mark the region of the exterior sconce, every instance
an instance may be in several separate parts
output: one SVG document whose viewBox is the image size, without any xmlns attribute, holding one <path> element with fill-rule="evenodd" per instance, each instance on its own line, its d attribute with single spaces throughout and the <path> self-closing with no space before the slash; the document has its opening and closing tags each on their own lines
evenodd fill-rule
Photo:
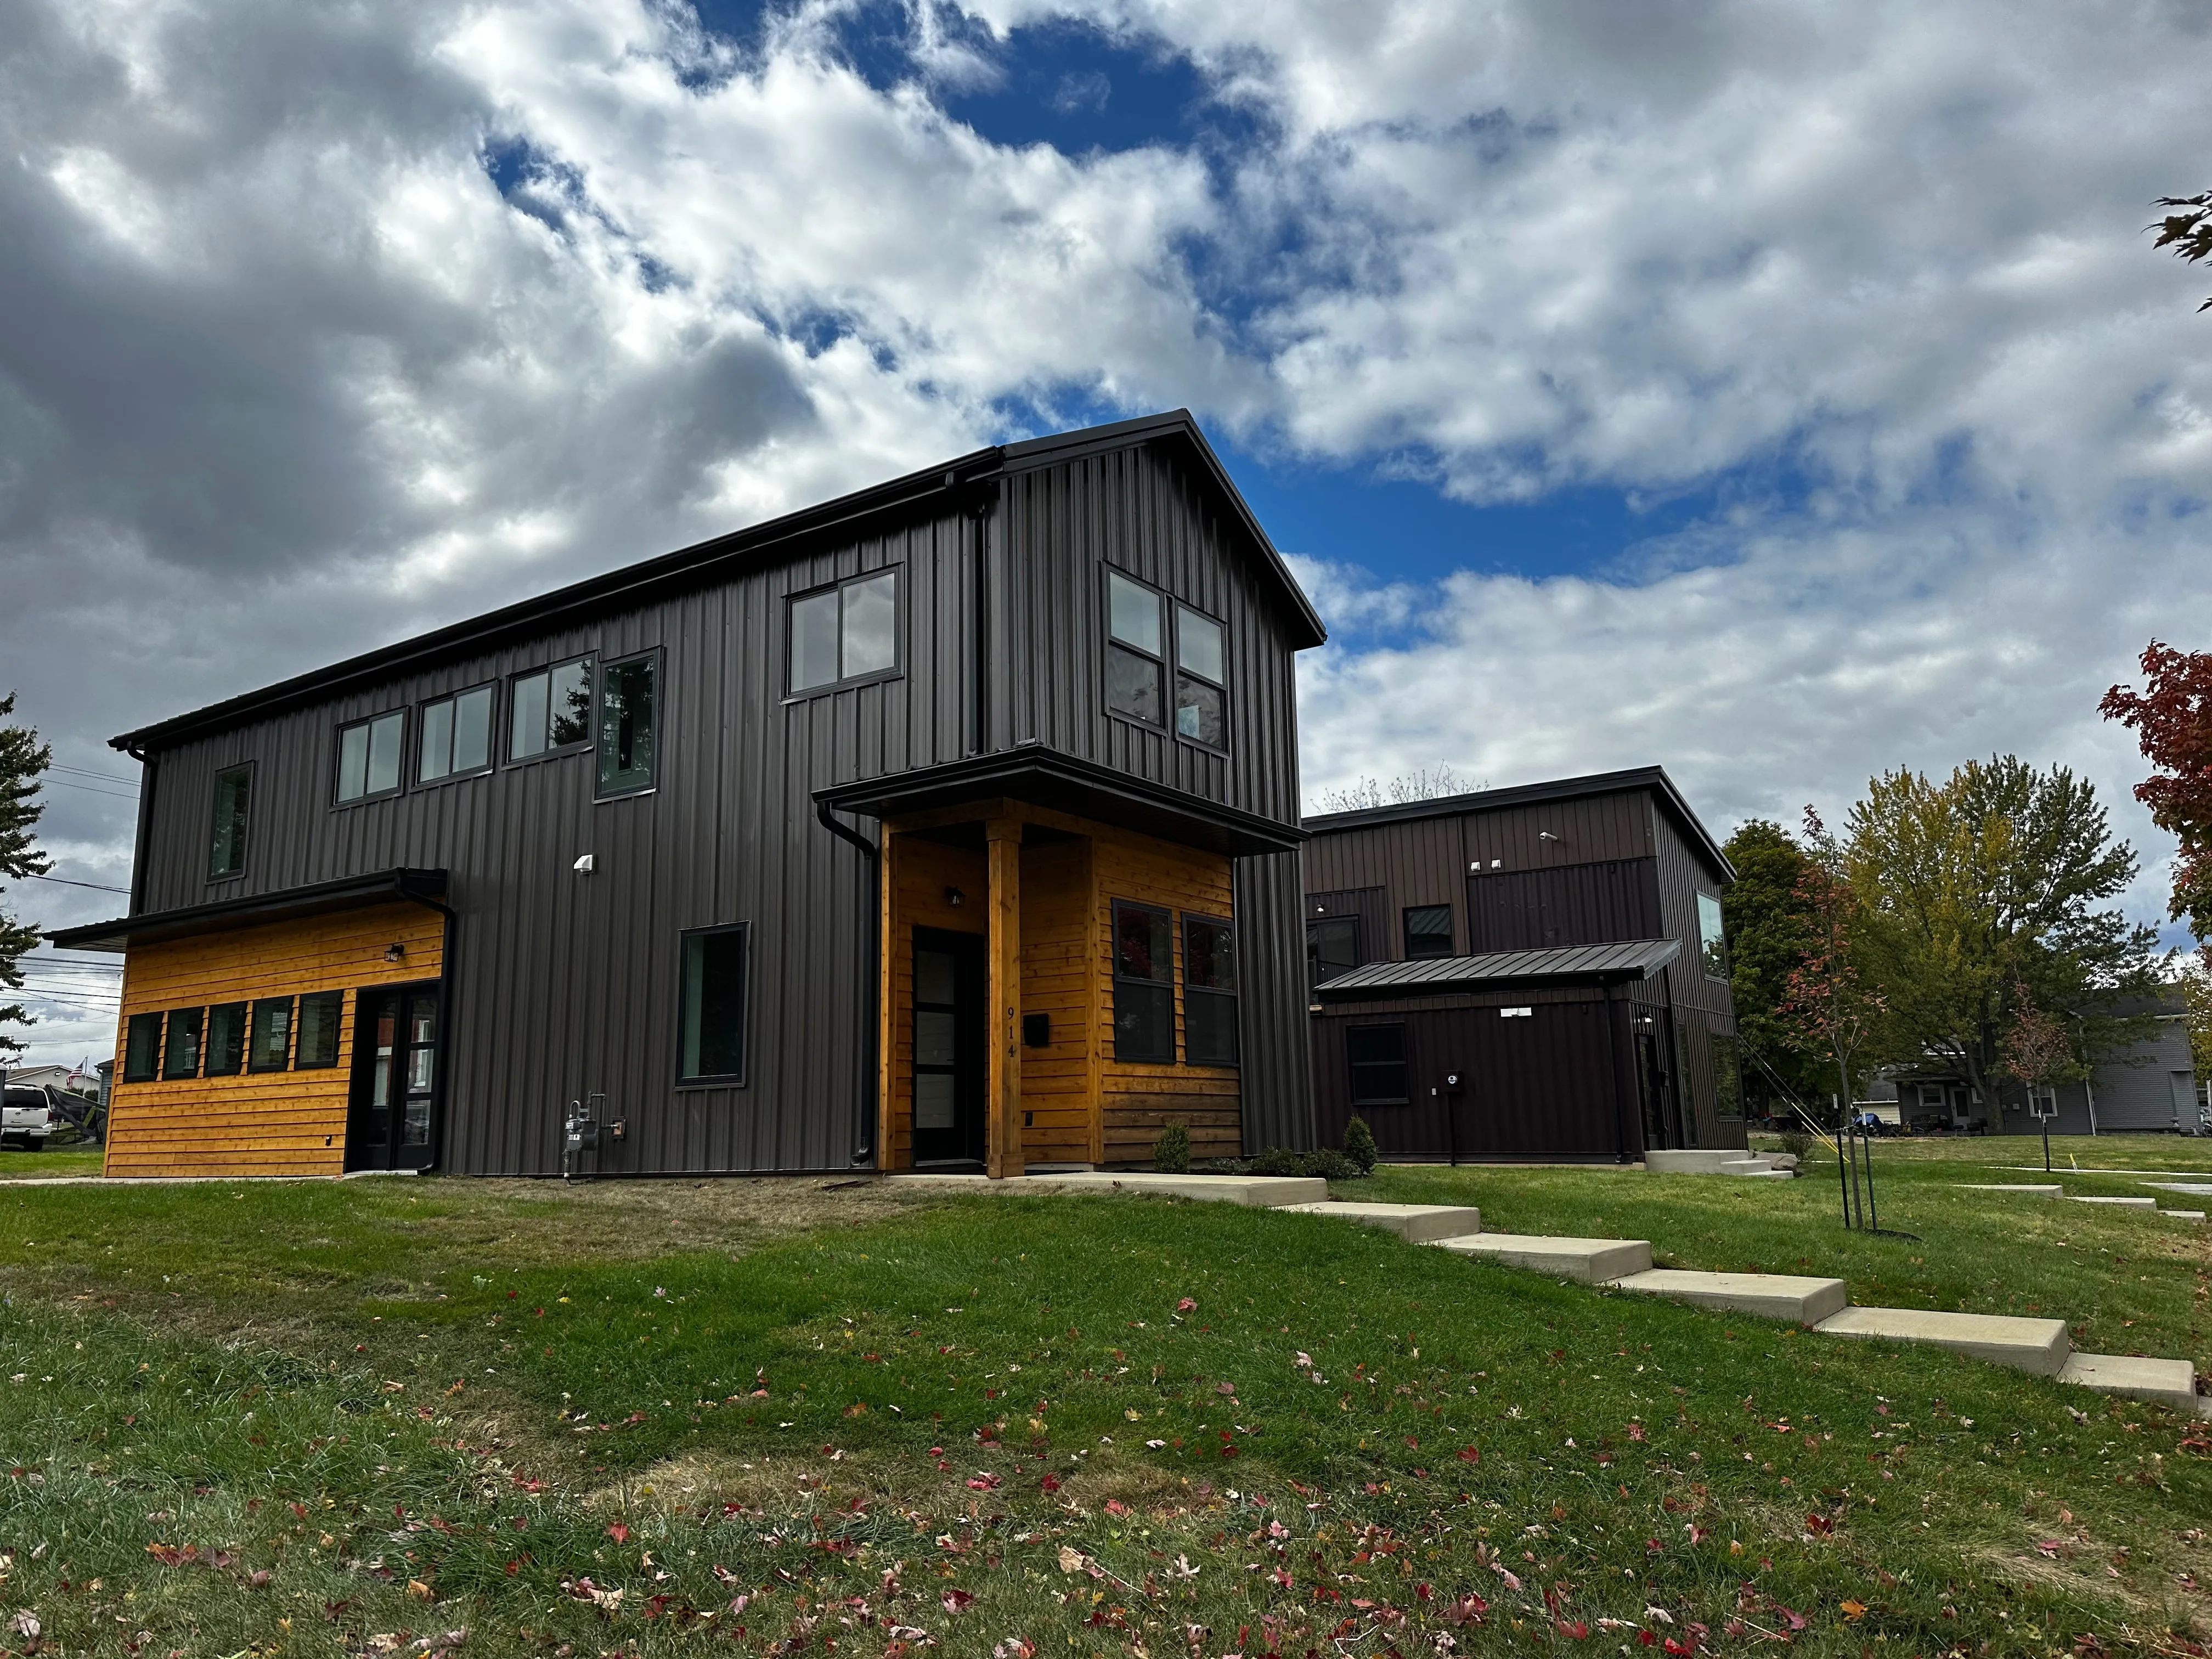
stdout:
<svg viewBox="0 0 2212 1659">
<path fill-rule="evenodd" d="M 960 908 L 964 902 L 964 891 L 957 886 L 946 886 L 944 890 L 944 895 L 946 903 L 952 908 Z"/>
<path fill-rule="evenodd" d="M 404 959 L 405 951 L 404 944 L 399 942 L 394 942 L 387 945 L 383 953 L 383 959 L 388 963 L 399 963 Z"/>
<path fill-rule="evenodd" d="M 588 876 L 592 873 L 595 868 L 594 854 L 587 853 L 577 858 L 571 867 L 574 873 Z"/>
</svg>

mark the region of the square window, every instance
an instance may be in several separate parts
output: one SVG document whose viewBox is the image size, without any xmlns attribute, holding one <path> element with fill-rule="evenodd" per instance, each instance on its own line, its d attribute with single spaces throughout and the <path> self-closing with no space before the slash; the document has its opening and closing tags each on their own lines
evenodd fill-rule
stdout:
<svg viewBox="0 0 2212 1659">
<path fill-rule="evenodd" d="M 1111 911 L 1114 932 L 1114 1015 L 1117 1061 L 1171 1064 L 1175 1058 L 1175 1019 L 1171 920 L 1164 908 L 1115 900 Z"/>
<path fill-rule="evenodd" d="M 1409 1104 L 1405 1025 L 1400 1024 L 1349 1028 L 1345 1031 L 1353 1108 Z"/>
<path fill-rule="evenodd" d="M 216 773 L 210 864 L 210 879 L 236 876 L 244 871 L 252 773 L 252 764 L 243 764 Z"/>
<path fill-rule="evenodd" d="M 167 1016 L 161 1075 L 165 1080 L 197 1078 L 200 1068 L 204 1010 L 196 1007 L 169 1011 Z"/>
<path fill-rule="evenodd" d="M 210 1077 L 238 1075 L 244 1067 L 248 1005 L 242 1001 L 216 1006 L 208 1010 L 204 1075 Z"/>
<path fill-rule="evenodd" d="M 1178 605 L 1176 614 L 1177 667 L 1218 685 L 1225 683 L 1224 629 L 1220 623 L 1188 607 Z"/>
<path fill-rule="evenodd" d="M 681 937 L 681 1019 L 678 1083 L 742 1085 L 744 1074 L 749 932 L 747 924 L 686 932 Z"/>
<path fill-rule="evenodd" d="M 418 781 L 425 782 L 489 769 L 493 688 L 483 686 L 423 705 L 419 714 Z"/>
<path fill-rule="evenodd" d="M 1358 942 L 1358 924 L 1355 917 L 1319 919 L 1307 923 L 1307 947 L 1310 987 L 1317 987 L 1330 979 L 1362 965 Z"/>
<path fill-rule="evenodd" d="M 352 724 L 340 730 L 336 799 L 341 805 L 394 793 L 399 787 L 405 714 L 403 709 Z"/>
<path fill-rule="evenodd" d="M 1119 573 L 1109 571 L 1108 577 L 1109 600 L 1109 637 L 1157 659 L 1163 654 L 1160 596 L 1153 590 Z"/>
<path fill-rule="evenodd" d="M 289 1062 L 293 1021 L 293 999 L 287 997 L 257 1000 L 252 1005 L 248 1052 L 248 1068 L 253 1072 L 279 1072 L 286 1069 Z"/>
<path fill-rule="evenodd" d="M 1107 705 L 1111 711 L 1154 725 L 1164 724 L 1162 667 L 1156 660 L 1111 641 L 1107 651 Z"/>
<path fill-rule="evenodd" d="M 299 1000 L 297 1033 L 294 1065 L 295 1069 L 331 1068 L 338 1063 L 344 993 L 339 989 L 306 994 Z"/>
<path fill-rule="evenodd" d="M 789 607 L 789 690 L 793 696 L 894 672 L 897 665 L 897 572 L 888 569 L 854 579 L 833 588 L 793 598 Z"/>
<path fill-rule="evenodd" d="M 1452 912 L 1449 905 L 1411 907 L 1403 911 L 1406 956 L 1407 960 L 1448 957 L 1453 954 L 1454 940 Z"/>
<path fill-rule="evenodd" d="M 1233 926 L 1224 921 L 1188 915 L 1184 917 L 1184 1058 L 1187 1064 L 1228 1066 L 1237 1064 L 1237 980 Z"/>
<path fill-rule="evenodd" d="M 592 659 L 586 655 L 515 678 L 511 684 L 509 758 L 514 760 L 572 749 L 590 738 Z"/>
<path fill-rule="evenodd" d="M 122 1081 L 131 1082 L 152 1080 L 159 1075 L 163 1020 L 162 1013 L 158 1012 L 131 1014 L 127 1023 Z"/>
<path fill-rule="evenodd" d="M 653 787 L 657 711 L 657 653 L 649 653 L 606 665 L 601 672 L 598 776 L 598 793 L 602 796 L 635 793 Z"/>
</svg>

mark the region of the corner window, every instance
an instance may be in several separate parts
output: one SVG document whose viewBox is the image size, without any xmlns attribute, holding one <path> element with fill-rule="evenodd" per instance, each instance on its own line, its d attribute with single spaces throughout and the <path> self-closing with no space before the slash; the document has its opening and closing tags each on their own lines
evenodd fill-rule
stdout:
<svg viewBox="0 0 2212 1659">
<path fill-rule="evenodd" d="M 209 875 L 211 880 L 239 875 L 244 871 L 252 772 L 251 763 L 226 769 L 216 775 Z"/>
<path fill-rule="evenodd" d="M 1723 908 L 1719 898 L 1699 892 L 1696 896 L 1703 969 L 1707 975 L 1725 980 L 1729 975 L 1729 954 L 1725 939 Z"/>
<path fill-rule="evenodd" d="M 152 1080 L 159 1075 L 163 1020 L 161 1012 L 131 1014 L 127 1023 L 122 1081 L 135 1082 Z"/>
<path fill-rule="evenodd" d="M 1409 907 L 1403 913 L 1406 958 L 1409 960 L 1448 957 L 1453 954 L 1454 944 L 1452 914 L 1449 905 Z"/>
<path fill-rule="evenodd" d="M 689 932 L 681 935 L 681 973 L 679 1084 L 743 1085 L 744 1074 L 749 929 L 745 923 Z"/>
<path fill-rule="evenodd" d="M 205 1044 L 204 1075 L 210 1077 L 239 1075 L 244 1066 L 248 1006 L 243 1001 L 215 1006 L 209 1010 Z"/>
<path fill-rule="evenodd" d="M 1237 981 L 1233 927 L 1229 921 L 1186 915 L 1184 919 L 1184 1057 L 1186 1064 L 1230 1066 L 1237 1064 Z"/>
<path fill-rule="evenodd" d="M 592 659 L 587 655 L 514 678 L 510 684 L 510 761 L 578 748 L 590 738 Z"/>
<path fill-rule="evenodd" d="M 1327 981 L 1361 965 L 1356 919 L 1346 917 L 1310 921 L 1307 925 L 1307 953 L 1310 988 L 1317 987 Z"/>
<path fill-rule="evenodd" d="M 203 1035 L 204 1009 L 195 1007 L 169 1011 L 166 1018 L 166 1032 L 161 1071 L 163 1079 L 192 1079 L 199 1073 Z"/>
<path fill-rule="evenodd" d="M 890 570 L 873 574 L 792 599 L 788 620 L 788 684 L 792 695 L 811 692 L 894 672 L 897 665 L 897 572 Z"/>
<path fill-rule="evenodd" d="M 1227 747 L 1224 628 L 1220 623 L 1179 604 L 1176 608 L 1176 730 L 1179 736 L 1218 749 Z"/>
<path fill-rule="evenodd" d="M 1173 1064 L 1175 1057 L 1175 1017 L 1172 975 L 1172 927 L 1168 910 L 1121 900 L 1112 902 L 1114 995 L 1115 1059 L 1121 1062 Z"/>
<path fill-rule="evenodd" d="M 252 1007 L 248 1066 L 254 1073 L 285 1071 L 289 1062 L 293 1019 L 293 1000 L 288 997 L 256 1000 Z"/>
<path fill-rule="evenodd" d="M 341 989 L 304 995 L 299 1000 L 297 1032 L 294 1065 L 295 1069 L 333 1068 L 338 1062 L 340 1024 L 343 1014 L 344 994 Z"/>
<path fill-rule="evenodd" d="M 1354 1108 L 1408 1104 L 1410 1100 L 1406 1056 L 1406 1028 L 1403 1024 L 1351 1027 L 1346 1032 L 1352 1103 Z"/>
<path fill-rule="evenodd" d="M 419 737 L 418 781 L 427 782 L 484 771 L 490 768 L 490 734 L 494 693 L 491 686 L 482 686 L 422 705 L 418 713 Z"/>
<path fill-rule="evenodd" d="M 1164 725 L 1164 684 L 1163 604 L 1158 593 L 1118 572 L 1107 572 L 1109 623 L 1106 668 L 1106 702 L 1109 711 L 1154 725 Z"/>
<path fill-rule="evenodd" d="M 346 726 L 339 730 L 336 800 L 342 805 L 395 793 L 400 787 L 402 748 L 405 725 L 405 713 L 403 709 Z"/>
<path fill-rule="evenodd" d="M 654 787 L 658 653 L 649 653 L 603 665 L 599 677 L 597 793 L 602 797 L 637 793 Z"/>
</svg>

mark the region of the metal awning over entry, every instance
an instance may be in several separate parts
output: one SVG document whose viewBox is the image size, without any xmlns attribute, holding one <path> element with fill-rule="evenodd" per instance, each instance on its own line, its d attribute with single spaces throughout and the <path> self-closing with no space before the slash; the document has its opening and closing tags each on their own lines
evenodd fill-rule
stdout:
<svg viewBox="0 0 2212 1659">
<path fill-rule="evenodd" d="M 1510 985 L 1564 984 L 1601 985 L 1637 981 L 1652 977 L 1679 955 L 1682 944 L 1677 939 L 1642 939 L 1605 944 L 1514 951 L 1463 957 L 1370 963 L 1335 976 L 1316 988 L 1311 994 L 1323 1003 L 1498 988 Z"/>
</svg>

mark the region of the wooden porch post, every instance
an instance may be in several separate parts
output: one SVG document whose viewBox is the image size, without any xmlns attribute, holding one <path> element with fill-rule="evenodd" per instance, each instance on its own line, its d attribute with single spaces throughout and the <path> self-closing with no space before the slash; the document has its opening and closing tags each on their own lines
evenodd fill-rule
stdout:
<svg viewBox="0 0 2212 1659">
<path fill-rule="evenodd" d="M 1024 1172 L 1021 1114 L 1019 979 L 1021 944 L 1019 875 L 1022 823 L 1011 817 L 995 817 L 986 822 L 989 898 L 988 918 L 987 972 L 991 1040 L 988 1079 L 987 1172 L 992 1178 L 1017 1177 Z"/>
</svg>

